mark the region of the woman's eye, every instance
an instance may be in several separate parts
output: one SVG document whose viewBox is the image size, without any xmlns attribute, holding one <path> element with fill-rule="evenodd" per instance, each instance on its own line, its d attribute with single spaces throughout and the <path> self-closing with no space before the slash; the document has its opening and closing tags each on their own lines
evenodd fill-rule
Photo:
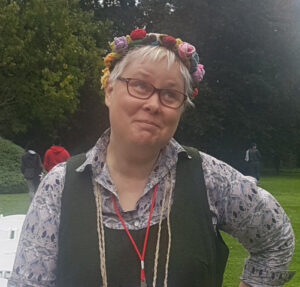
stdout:
<svg viewBox="0 0 300 287">
<path fill-rule="evenodd" d="M 146 83 L 142 81 L 133 81 L 132 85 L 133 85 L 134 88 L 142 91 L 148 91 L 149 89 L 149 85 Z"/>
<path fill-rule="evenodd" d="M 176 92 L 171 90 L 163 90 L 163 96 L 165 99 L 172 100 L 176 100 L 178 97 Z"/>
</svg>

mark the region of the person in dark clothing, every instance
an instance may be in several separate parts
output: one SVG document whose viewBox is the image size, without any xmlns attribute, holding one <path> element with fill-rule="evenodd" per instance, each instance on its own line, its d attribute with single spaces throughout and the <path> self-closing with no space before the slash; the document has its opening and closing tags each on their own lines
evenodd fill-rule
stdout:
<svg viewBox="0 0 300 287">
<path fill-rule="evenodd" d="M 53 142 L 55 143 L 46 151 L 44 158 L 44 167 L 47 172 L 49 172 L 53 167 L 59 163 L 64 162 L 71 157 L 69 153 L 65 148 L 60 145 L 60 143 L 59 139 L 57 139 Z"/>
<path fill-rule="evenodd" d="M 27 182 L 29 191 L 30 200 L 31 202 L 40 182 L 40 176 L 43 170 L 43 167 L 40 155 L 33 150 L 27 147 L 26 152 L 22 157 L 21 162 L 21 171 L 23 174 Z"/>
<path fill-rule="evenodd" d="M 248 175 L 249 175 L 259 180 L 260 176 L 260 169 L 259 171 L 260 165 L 261 155 L 255 143 L 252 143 L 250 149 L 247 150 L 245 159 L 248 163 Z"/>
</svg>

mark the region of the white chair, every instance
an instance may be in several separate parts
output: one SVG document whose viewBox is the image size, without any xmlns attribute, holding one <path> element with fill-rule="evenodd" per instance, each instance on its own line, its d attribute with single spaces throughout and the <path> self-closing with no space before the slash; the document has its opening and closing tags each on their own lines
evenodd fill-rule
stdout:
<svg viewBox="0 0 300 287">
<path fill-rule="evenodd" d="M 15 253 L 12 253 L 8 254 L 0 254 L 0 275 L 2 276 L 1 278 L 7 279 L 10 277 L 13 267 L 15 257 Z"/>
<path fill-rule="evenodd" d="M 0 287 L 7 287 L 8 280 L 0 277 Z M 1 273 L 0 275 L 1 277 Z"/>
<path fill-rule="evenodd" d="M 14 239 L 18 240 L 19 238 L 22 227 L 25 217 L 25 215 L 10 215 L 8 216 L 4 216 L 0 217 L 0 241 L 10 239 Z"/>
<path fill-rule="evenodd" d="M 12 233 L 11 229 L 9 228 L 4 228 L 0 227 L 0 243 L 2 240 L 6 240 L 11 239 L 12 236 L 14 236 Z"/>
<path fill-rule="evenodd" d="M 1 240 L 0 243 L 0 257 L 3 254 L 9 254 L 16 253 L 17 248 L 18 244 L 18 240 L 13 240 L 9 239 L 7 240 Z"/>
<path fill-rule="evenodd" d="M 12 269 L 13 271 L 13 266 L 17 249 L 19 239 L 25 217 L 25 215 L 10 215 L 8 216 L 0 216 L 0 287 L 7 287 L 7 280 L 11 275 Z"/>
<path fill-rule="evenodd" d="M 14 215 L 10 215 L 6 216 L 1 215 L 0 218 L 0 224 L 3 223 L 19 224 L 21 221 L 23 224 L 24 218 L 25 220 L 26 215 L 22 214 L 18 214 Z"/>
</svg>

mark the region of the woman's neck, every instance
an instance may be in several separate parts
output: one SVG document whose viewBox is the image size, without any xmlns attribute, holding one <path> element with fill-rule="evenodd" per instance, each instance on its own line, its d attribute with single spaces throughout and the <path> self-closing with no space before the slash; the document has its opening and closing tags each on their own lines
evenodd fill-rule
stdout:
<svg viewBox="0 0 300 287">
<path fill-rule="evenodd" d="M 120 202 L 121 205 L 124 211 L 134 210 L 139 199 L 142 195 L 152 170 L 159 156 L 159 152 L 152 149 L 147 150 L 140 148 L 135 148 L 131 146 L 127 149 L 125 144 L 114 144 L 114 141 L 110 141 L 107 149 L 106 162 L 112 179 L 116 187 Z"/>
<path fill-rule="evenodd" d="M 156 150 L 129 146 L 128 148 L 125 144 L 116 144 L 111 140 L 107 149 L 106 162 L 109 168 L 110 172 L 117 173 L 123 177 L 128 178 L 140 180 L 143 179 L 148 178 L 159 156 L 160 150 Z"/>
</svg>

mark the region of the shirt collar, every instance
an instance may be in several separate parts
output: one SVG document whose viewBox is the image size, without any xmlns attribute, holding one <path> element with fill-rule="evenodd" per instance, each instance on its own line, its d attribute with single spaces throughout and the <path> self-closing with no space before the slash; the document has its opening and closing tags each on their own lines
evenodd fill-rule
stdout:
<svg viewBox="0 0 300 287">
<path fill-rule="evenodd" d="M 110 135 L 110 127 L 102 135 L 98 140 L 93 148 L 90 149 L 86 154 L 86 159 L 84 163 L 75 170 L 78 172 L 83 172 L 87 166 L 91 166 L 93 170 L 94 175 L 100 174 L 102 170 L 105 165 L 106 157 L 106 152 L 109 141 Z M 166 146 L 162 150 L 156 168 L 160 170 L 163 166 L 165 170 L 170 170 L 177 162 L 179 153 L 186 153 L 185 149 L 173 138 L 172 138 Z"/>
<path fill-rule="evenodd" d="M 86 168 L 88 166 L 92 166 L 93 169 L 95 167 L 95 163 L 100 162 L 101 162 L 105 163 L 107 146 L 108 146 L 110 135 L 110 129 L 107 129 L 98 140 L 95 145 L 95 146 L 90 149 L 86 154 L 86 159 L 84 163 L 75 170 L 78 172 L 83 172 Z"/>
</svg>

